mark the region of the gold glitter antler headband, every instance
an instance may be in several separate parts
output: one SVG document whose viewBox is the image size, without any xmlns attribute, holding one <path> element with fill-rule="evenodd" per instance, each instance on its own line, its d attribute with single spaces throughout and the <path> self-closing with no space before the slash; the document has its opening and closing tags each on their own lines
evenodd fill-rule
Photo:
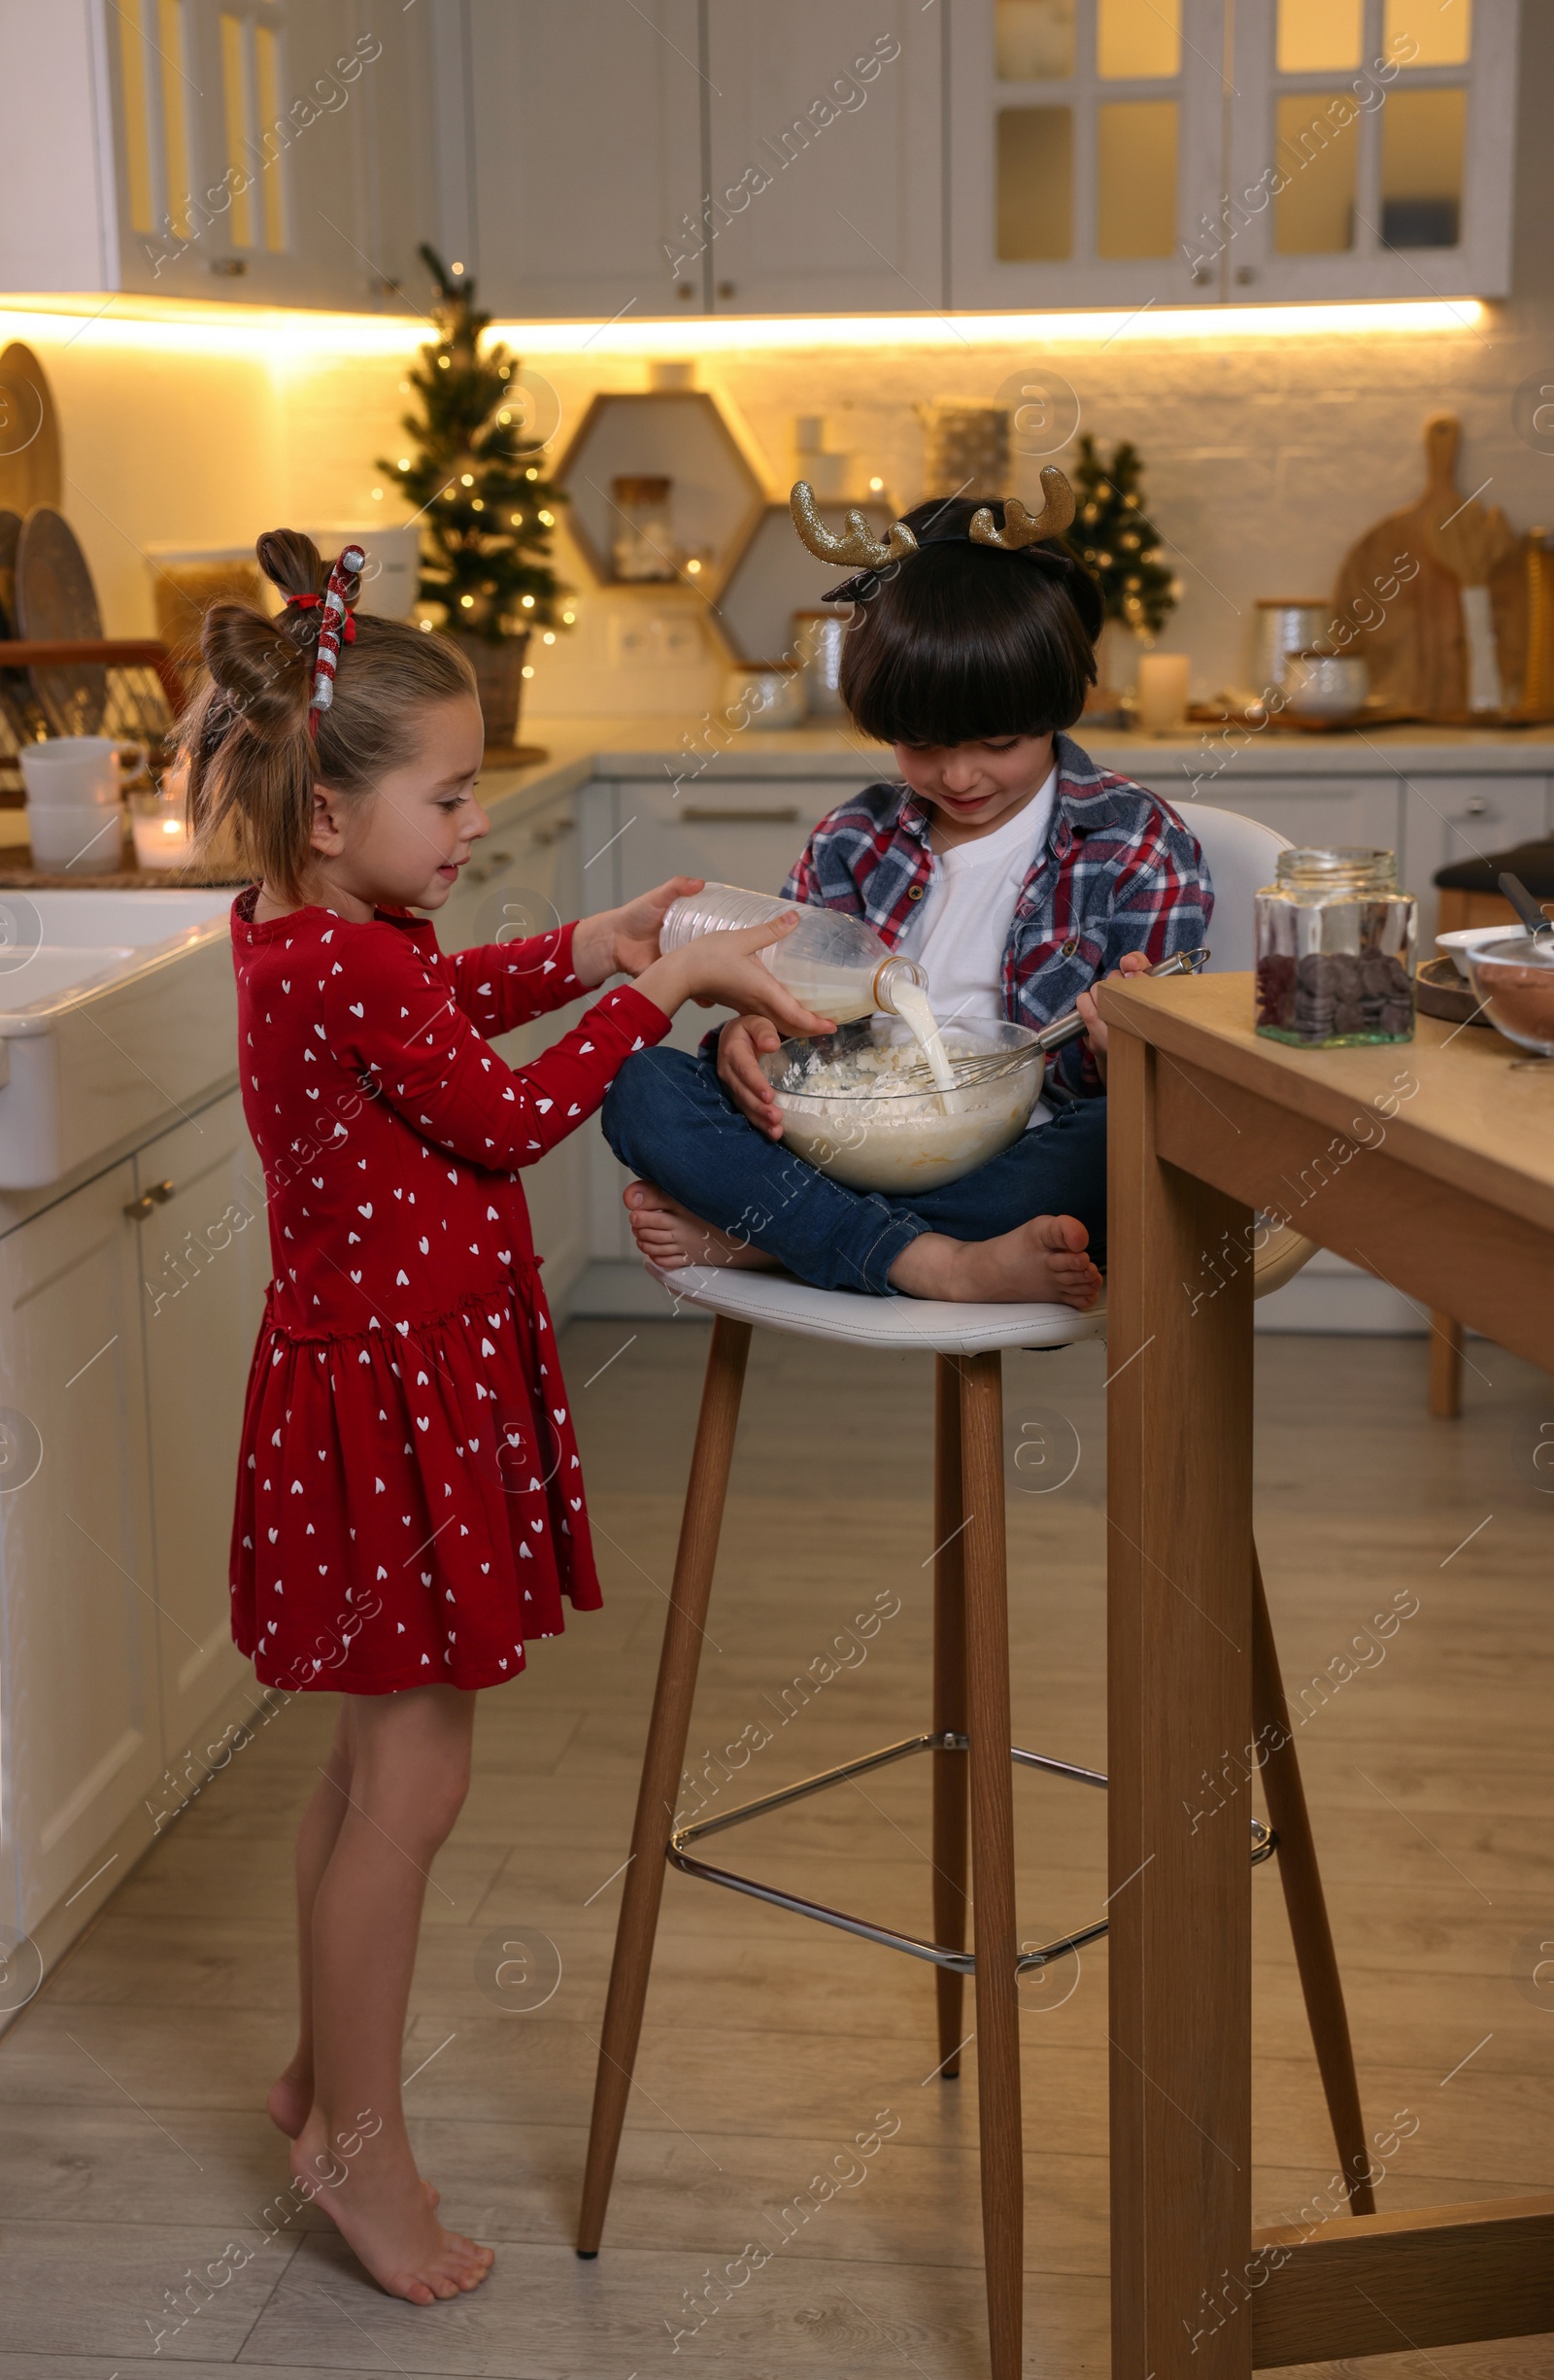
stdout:
<svg viewBox="0 0 1554 2380">
<path fill-rule="evenodd" d="M 1005 499 L 1003 529 L 996 527 L 990 508 L 982 507 L 972 517 L 968 532 L 971 541 L 1010 552 L 1064 533 L 1073 521 L 1077 502 L 1064 472 L 1050 464 L 1040 474 L 1045 502 L 1039 514 L 1031 516 L 1016 498 Z"/>
<path fill-rule="evenodd" d="M 910 528 L 898 521 L 891 525 L 884 542 L 874 537 L 862 513 L 855 509 L 846 514 L 846 530 L 842 535 L 828 529 L 820 516 L 811 485 L 800 480 L 791 491 L 791 512 L 796 530 L 807 549 L 824 561 L 847 563 L 857 567 L 877 568 L 917 549 L 917 540 Z"/>
</svg>

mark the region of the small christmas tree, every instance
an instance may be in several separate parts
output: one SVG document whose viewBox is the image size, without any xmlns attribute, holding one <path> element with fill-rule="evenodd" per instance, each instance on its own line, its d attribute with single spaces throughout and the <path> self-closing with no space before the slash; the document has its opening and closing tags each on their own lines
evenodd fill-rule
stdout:
<svg viewBox="0 0 1554 2380">
<path fill-rule="evenodd" d="M 1099 583 L 1107 619 L 1151 635 L 1159 631 L 1179 592 L 1156 532 L 1142 509 L 1141 461 L 1136 448 L 1129 440 L 1117 444 L 1109 467 L 1102 463 L 1093 435 L 1084 432 L 1079 439 L 1079 460 L 1072 475 L 1078 501 L 1075 520 L 1065 538 L 1070 550 Z"/>
<path fill-rule="evenodd" d="M 440 339 L 422 348 L 422 364 L 410 377 L 422 410 L 401 418 L 412 448 L 408 456 L 377 463 L 422 516 L 428 546 L 419 586 L 420 598 L 444 607 L 444 626 L 499 645 L 532 628 L 557 625 L 556 600 L 564 591 L 548 561 L 556 509 L 567 497 L 543 476 L 532 443 L 526 444 L 522 406 L 511 402 L 520 364 L 498 341 L 482 353 L 481 340 L 491 318 L 476 309 L 473 280 L 451 275 L 429 245 L 419 251 L 438 289 L 434 311 Z"/>
</svg>

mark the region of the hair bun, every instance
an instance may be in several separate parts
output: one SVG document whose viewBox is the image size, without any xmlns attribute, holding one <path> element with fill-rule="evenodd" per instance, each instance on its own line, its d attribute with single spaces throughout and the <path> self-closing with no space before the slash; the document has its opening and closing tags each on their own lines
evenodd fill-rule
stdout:
<svg viewBox="0 0 1554 2380">
<path fill-rule="evenodd" d="M 256 541 L 255 555 L 264 576 L 288 599 L 304 595 L 323 593 L 329 573 L 315 543 L 302 532 L 282 528 L 262 533 Z"/>
<path fill-rule="evenodd" d="M 263 743 L 273 743 L 305 731 L 312 679 L 312 656 L 305 641 L 247 604 L 220 601 L 207 612 L 201 633 L 201 653 L 220 697 L 228 727 L 241 722 Z"/>
</svg>

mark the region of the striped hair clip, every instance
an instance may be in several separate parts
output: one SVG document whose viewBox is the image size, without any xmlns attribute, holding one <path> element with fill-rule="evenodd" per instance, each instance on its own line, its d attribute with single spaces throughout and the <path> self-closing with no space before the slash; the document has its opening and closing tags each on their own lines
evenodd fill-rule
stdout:
<svg viewBox="0 0 1554 2380">
<path fill-rule="evenodd" d="M 291 597 L 291 605 L 299 610 L 321 606 L 322 614 L 314 667 L 309 709 L 310 731 L 317 739 L 320 713 L 331 707 L 340 644 L 355 642 L 355 623 L 348 608 L 349 595 L 366 561 L 365 551 L 357 545 L 347 545 L 333 564 L 323 595 L 313 594 Z"/>
</svg>

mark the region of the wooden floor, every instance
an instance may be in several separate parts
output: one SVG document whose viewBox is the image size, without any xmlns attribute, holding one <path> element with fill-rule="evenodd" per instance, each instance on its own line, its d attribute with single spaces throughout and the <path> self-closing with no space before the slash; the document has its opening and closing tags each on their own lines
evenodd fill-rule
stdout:
<svg viewBox="0 0 1554 2380">
<path fill-rule="evenodd" d="M 973 2080 L 936 2081 L 931 1975 L 918 1964 L 671 1875 L 638 2080 L 603 2255 L 584 2265 L 570 2245 L 612 1931 L 706 1336 L 695 1324 L 578 1324 L 564 1341 L 608 1598 L 482 1709 L 474 1791 L 433 1881 L 403 2060 L 417 2149 L 456 2223 L 498 2246 L 493 2277 L 475 2296 L 422 2312 L 381 2297 L 314 2212 L 257 2249 L 261 2211 L 285 2183 L 283 2145 L 258 2111 L 291 2042 L 290 1834 L 333 1720 L 327 1696 L 284 1708 L 146 1859 L 0 2048 L 0 2380 L 102 2380 L 150 2361 L 173 2296 L 236 2239 L 256 2252 L 160 2350 L 194 2374 L 239 2363 L 279 2376 L 393 2372 L 620 2380 L 671 2370 L 733 2380 L 961 2380 L 983 2370 Z M 1462 1422 L 1428 1421 L 1421 1343 L 1267 1338 L 1259 1342 L 1259 1534 L 1300 1741 L 1347 1984 L 1368 2122 L 1386 2142 L 1383 2206 L 1523 2193 L 1554 2186 L 1554 1989 L 1537 1994 L 1539 1943 L 1554 1939 L 1554 1475 L 1534 1468 L 1540 1428 L 1554 1438 L 1554 1380 L 1474 1342 Z M 759 1744 L 736 1781 L 708 1764 L 713 1809 L 927 1723 L 930 1365 L 757 1335 L 693 1748 Z M 1102 1348 L 1006 1360 L 1016 1740 L 1104 1767 Z M 1106 2367 L 1105 1952 L 1031 1986 L 1024 2034 L 1028 2160 L 1027 2372 L 1059 2378 Z M 914 1762 L 720 1842 L 715 1854 L 916 1932 L 929 1924 L 927 1764 Z M 1296 2220 L 1334 2180 L 1334 2159 L 1273 1873 L 1256 1878 L 1258 2220 Z M 1018 1783 L 1024 1932 L 1047 1937 L 1098 1914 L 1104 1892 L 1102 1797 L 1026 1775 Z M 1554 2339 L 1399 2356 L 1412 2379 L 1554 2375 Z M 1233 1774 L 1201 1823 L 1244 1824 L 1251 1805 Z"/>
</svg>

